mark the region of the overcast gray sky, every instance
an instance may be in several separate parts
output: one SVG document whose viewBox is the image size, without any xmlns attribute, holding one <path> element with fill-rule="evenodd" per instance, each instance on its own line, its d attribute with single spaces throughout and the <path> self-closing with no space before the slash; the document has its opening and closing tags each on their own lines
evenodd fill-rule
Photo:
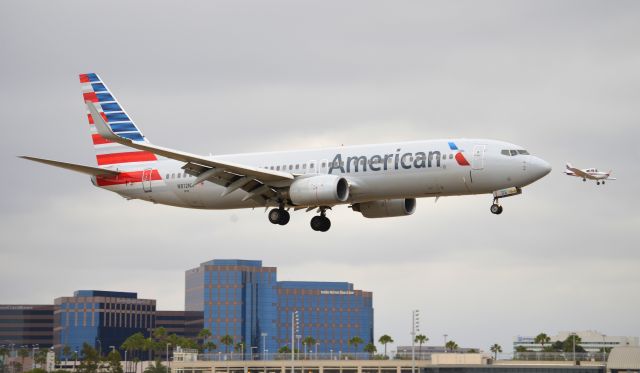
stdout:
<svg viewBox="0 0 640 373">
<path fill-rule="evenodd" d="M 636 1 L 552 1 L 353 1 L 201 1 L 179 2 L 157 1 L 0 1 L 0 159 L 3 175 L 0 190 L 0 303 L 49 303 L 78 289 L 107 289 L 137 291 L 141 297 L 156 298 L 161 309 L 183 309 L 184 271 L 212 258 L 262 259 L 266 265 L 279 267 L 280 280 L 351 281 L 357 288 L 374 291 L 376 338 L 385 333 L 408 345 L 411 309 L 422 309 L 422 332 L 439 344 L 445 332 L 460 345 L 486 349 L 496 341 L 510 351 L 512 336 L 594 328 L 610 335 L 640 335 L 639 167 L 640 109 L 640 3 Z M 93 165 L 96 160 L 90 143 L 77 73 L 98 72 L 153 143 L 197 153 L 216 154 L 451 137 L 481 137 L 503 139 L 523 146 L 554 165 L 553 173 L 504 202 L 505 211 L 500 217 L 489 214 L 490 195 L 420 200 L 415 215 L 403 218 L 368 220 L 344 207 L 331 211 L 332 230 L 324 235 L 310 230 L 311 213 L 295 212 L 286 228 L 270 225 L 263 211 L 195 211 L 128 201 L 92 186 L 88 177 L 16 159 L 16 155 L 26 154 Z M 619 180 L 600 187 L 561 175 L 566 161 L 585 167 L 612 168 Z"/>
</svg>

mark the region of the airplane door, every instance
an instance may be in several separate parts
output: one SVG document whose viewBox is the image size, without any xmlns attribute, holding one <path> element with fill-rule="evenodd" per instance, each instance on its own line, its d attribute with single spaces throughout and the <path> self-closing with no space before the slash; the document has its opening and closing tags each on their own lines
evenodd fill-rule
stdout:
<svg viewBox="0 0 640 373">
<path fill-rule="evenodd" d="M 472 159 L 472 169 L 475 170 L 482 170 L 484 167 L 484 159 L 486 147 L 486 145 L 476 145 L 474 147 Z"/>
<path fill-rule="evenodd" d="M 145 193 L 151 192 L 151 178 L 152 170 L 153 169 L 149 168 L 143 171 L 142 178 L 142 188 Z"/>
</svg>

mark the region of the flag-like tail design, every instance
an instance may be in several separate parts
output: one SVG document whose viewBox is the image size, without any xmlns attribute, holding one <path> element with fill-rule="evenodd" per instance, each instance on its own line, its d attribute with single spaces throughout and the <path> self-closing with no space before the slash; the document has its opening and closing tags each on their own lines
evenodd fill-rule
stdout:
<svg viewBox="0 0 640 373">
<path fill-rule="evenodd" d="M 96 108 L 114 132 L 120 136 L 138 142 L 149 142 L 142 133 L 98 75 L 94 73 L 88 73 L 79 75 L 84 100 L 95 103 Z M 87 107 L 87 116 L 89 123 L 93 145 L 96 152 L 97 165 L 102 167 L 125 164 L 136 164 L 140 162 L 152 162 L 158 159 L 156 155 L 147 151 L 139 151 L 108 140 L 99 135 L 95 127 L 94 122 Z"/>
</svg>

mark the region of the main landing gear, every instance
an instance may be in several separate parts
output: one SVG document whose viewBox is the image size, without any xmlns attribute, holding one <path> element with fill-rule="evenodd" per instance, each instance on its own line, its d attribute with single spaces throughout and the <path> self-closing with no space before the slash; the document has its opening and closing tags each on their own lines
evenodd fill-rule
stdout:
<svg viewBox="0 0 640 373">
<path fill-rule="evenodd" d="M 278 208 L 275 208 L 269 211 L 268 217 L 269 221 L 273 224 L 285 225 L 289 222 L 290 218 L 290 215 L 288 211 L 287 211 L 282 207 Z"/>
<path fill-rule="evenodd" d="M 330 219 L 326 217 L 326 208 L 322 207 L 320 209 L 320 214 L 319 216 L 315 216 L 311 219 L 310 224 L 311 228 L 315 231 L 325 232 L 329 230 L 331 226 L 331 224 Z"/>
</svg>

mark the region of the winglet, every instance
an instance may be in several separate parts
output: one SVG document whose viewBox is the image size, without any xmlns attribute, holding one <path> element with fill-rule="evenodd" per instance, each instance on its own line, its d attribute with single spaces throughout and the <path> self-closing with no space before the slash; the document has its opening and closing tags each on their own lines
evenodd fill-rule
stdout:
<svg viewBox="0 0 640 373">
<path fill-rule="evenodd" d="M 129 142 L 132 140 L 125 139 L 115 134 L 98 111 L 94 103 L 87 100 L 85 102 L 89 110 L 94 121 L 95 126 L 97 131 L 99 135 L 106 139 L 121 143 L 125 140 L 125 142 Z"/>
</svg>

